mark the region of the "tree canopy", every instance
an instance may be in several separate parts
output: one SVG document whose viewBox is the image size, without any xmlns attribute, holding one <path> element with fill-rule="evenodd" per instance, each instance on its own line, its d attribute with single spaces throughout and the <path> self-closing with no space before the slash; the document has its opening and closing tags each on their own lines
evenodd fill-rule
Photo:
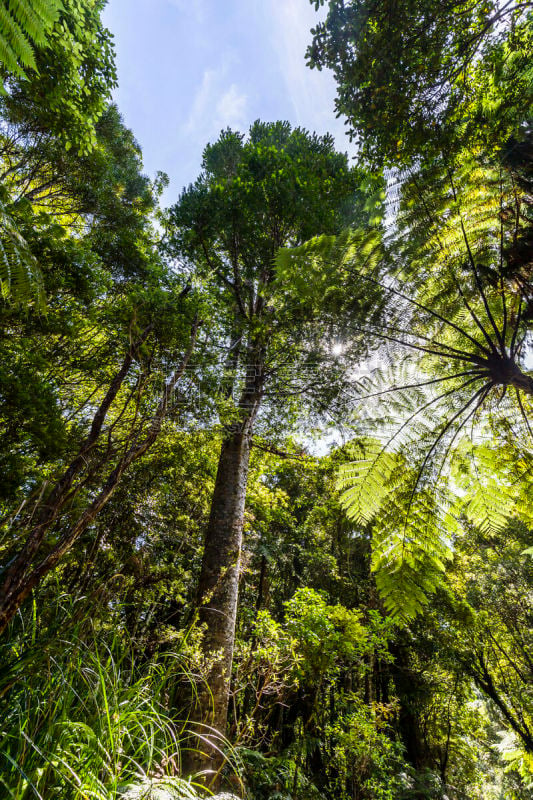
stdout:
<svg viewBox="0 0 533 800">
<path fill-rule="evenodd" d="M 531 2 L 478 0 L 375 2 L 363 0 L 312 0 L 320 19 L 309 37 L 308 65 L 334 71 L 338 109 L 359 149 L 352 162 L 330 135 L 319 135 L 284 121 L 256 121 L 245 131 L 226 129 L 205 145 L 197 177 L 167 209 L 161 203 L 167 175 L 146 175 L 140 146 L 110 97 L 117 79 L 112 36 L 102 22 L 103 0 L 10 0 L 0 7 L 0 695 L 0 796 L 13 799 L 204 800 L 219 789 L 252 800 L 526 800 L 533 787 L 532 495 L 533 487 L 532 259 Z"/>
<path fill-rule="evenodd" d="M 442 2 L 431 0 L 387 0 L 378 4 L 367 0 L 329 0 L 326 20 L 316 25 L 307 55 L 311 67 L 332 69 L 337 83 L 336 111 L 345 118 L 350 132 L 360 144 L 362 154 L 376 163 L 394 165 L 409 163 L 443 149 L 460 149 L 467 141 L 482 142 L 486 148 L 500 147 L 528 118 L 531 101 L 530 55 L 531 51 L 531 2 L 458 1 Z M 326 5 L 325 0 L 309 0 L 317 8 Z"/>
</svg>

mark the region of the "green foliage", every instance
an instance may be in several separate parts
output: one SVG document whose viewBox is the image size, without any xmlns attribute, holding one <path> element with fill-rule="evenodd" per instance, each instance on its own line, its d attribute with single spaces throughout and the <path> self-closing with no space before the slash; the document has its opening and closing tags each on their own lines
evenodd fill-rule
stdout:
<svg viewBox="0 0 533 800">
<path fill-rule="evenodd" d="M 377 164 L 417 166 L 387 187 L 390 203 L 388 235 L 374 249 L 377 263 L 367 265 L 367 254 L 316 244 L 312 275 L 336 271 L 349 293 L 347 254 L 353 263 L 352 284 L 383 287 L 385 325 L 364 327 L 374 342 L 382 341 L 379 358 L 393 369 L 378 369 L 372 379 L 361 380 L 361 400 L 355 411 L 360 458 L 342 468 L 340 483 L 347 512 L 359 525 L 372 525 L 373 565 L 382 597 L 391 613 L 406 620 L 419 612 L 442 582 L 453 539 L 461 534 L 461 519 L 487 532 L 502 530 L 513 516 L 529 519 L 523 499 L 530 494 L 531 377 L 523 367 L 524 353 L 517 344 L 528 337 L 530 315 L 530 260 L 526 253 L 530 239 L 528 129 L 531 89 L 531 4 L 461 3 L 405 2 L 381 6 L 355 1 L 329 3 L 327 18 L 316 26 L 308 55 L 311 66 L 333 68 L 338 87 L 337 110 L 347 117 L 351 134 L 358 138 L 363 158 Z M 510 169 L 503 153 L 516 150 L 520 170 Z M 506 457 L 496 457 L 496 448 L 482 444 L 493 435 Z M 462 439 L 470 428 L 470 444 Z"/>
<path fill-rule="evenodd" d="M 253 750 L 242 748 L 240 752 L 247 784 L 257 800 L 319 800 L 323 800 L 324 796 L 299 768 L 297 760 L 289 755 L 267 757 L 261 753 Z"/>
<path fill-rule="evenodd" d="M 110 98 L 111 91 L 116 84 L 116 75 L 112 37 L 102 24 L 101 15 L 106 0 L 62 0 L 55 24 L 47 33 L 45 41 L 35 46 L 35 69 L 28 74 L 28 80 L 16 73 L 6 75 L 7 93 L 2 101 L 4 114 L 16 123 L 24 123 L 25 135 L 53 135 L 59 138 L 63 147 L 86 155 L 96 144 L 96 124 L 105 110 Z M 39 0 L 38 7 L 51 7 L 51 3 Z"/>
<path fill-rule="evenodd" d="M 254 642 L 249 651 L 247 669 L 252 667 L 260 673 L 260 703 L 265 705 L 275 699 L 277 703 L 296 704 L 298 696 L 314 698 L 306 723 L 298 733 L 297 739 L 282 758 L 263 758 L 245 748 L 240 751 L 246 777 L 251 789 L 258 798 L 271 797 L 272 787 L 276 788 L 275 797 L 329 797 L 348 798 L 358 791 L 362 797 L 392 799 L 404 783 L 399 773 L 403 770 L 402 748 L 393 742 L 388 735 L 388 721 L 393 719 L 395 712 L 392 705 L 378 704 L 369 707 L 352 692 L 341 688 L 343 675 L 357 672 L 364 675 L 366 659 L 375 652 L 386 660 L 388 656 L 387 648 L 392 635 L 392 627 L 371 612 L 365 625 L 361 611 L 327 603 L 323 594 L 306 587 L 299 589 L 285 604 L 284 623 L 276 623 L 266 611 L 259 611 L 253 630 Z M 315 749 L 319 747 L 325 750 L 321 774 L 309 779 L 304 768 L 304 759 L 318 758 Z M 328 692 L 334 697 L 337 711 L 335 720 L 320 708 L 318 698 L 327 696 Z M 237 678 L 243 679 L 241 664 Z"/>
<path fill-rule="evenodd" d="M 386 607 L 392 616 L 405 621 L 419 613 L 427 602 L 428 595 L 432 594 L 441 583 L 446 567 L 446 562 L 451 556 L 449 549 L 450 526 L 443 517 L 443 496 L 439 495 L 438 502 L 428 491 L 420 491 L 413 497 L 412 486 L 416 478 L 403 457 L 387 452 L 379 442 L 359 442 L 355 449 L 361 449 L 361 458 L 340 468 L 339 488 L 348 487 L 341 496 L 341 502 L 345 505 L 348 515 L 358 524 L 372 524 L 373 547 L 372 568 L 376 574 L 376 583 Z M 408 520 L 404 517 L 408 509 Z"/>
<path fill-rule="evenodd" d="M 346 155 L 335 152 L 332 136 L 321 137 L 283 122 L 268 123 L 255 122 L 246 136 L 229 130 L 222 133 L 218 141 L 204 150 L 202 175 L 182 195 L 166 216 L 166 247 L 169 254 L 185 263 L 193 281 L 201 284 L 212 299 L 217 340 L 224 343 L 226 358 L 220 384 L 219 404 L 221 420 L 225 424 L 252 407 L 250 397 L 262 392 L 262 432 L 272 437 L 281 433 L 302 411 L 303 402 L 317 415 L 324 412 L 325 407 L 340 401 L 345 372 L 353 353 L 346 353 L 345 364 L 331 363 L 328 345 L 340 318 L 324 305 L 306 303 L 305 296 L 286 291 L 273 266 L 277 251 L 284 246 L 301 244 L 312 235 L 338 233 L 349 221 L 367 216 L 358 187 L 361 180 L 360 171 L 349 167 Z M 254 373 L 255 384 L 243 380 Z M 350 315 L 362 313 L 359 306 Z"/>
<path fill-rule="evenodd" d="M 0 101 L 3 123 L 0 139 L 2 146 L 2 200 L 0 208 L 0 266 L 1 296 L 26 305 L 32 300 L 40 311 L 44 309 L 44 287 L 43 266 L 32 245 L 36 227 L 42 229 L 43 219 L 39 215 L 43 210 L 69 224 L 73 222 L 72 216 L 67 220 L 66 215 L 80 213 L 79 201 L 88 202 L 83 190 L 96 188 L 86 173 L 87 167 L 94 172 L 98 160 L 94 157 L 90 166 L 68 158 L 66 153 L 73 145 L 76 151 L 87 154 L 97 146 L 96 125 L 104 113 L 109 121 L 113 111 L 106 110 L 109 93 L 114 81 L 113 53 L 108 32 L 103 29 L 100 21 L 101 3 L 93 3 L 14 0 L 0 9 L 0 21 L 9 27 L 12 45 L 26 43 L 25 56 L 21 54 L 16 63 L 4 55 L 4 80 L 8 89 Z M 110 137 L 102 149 L 102 128 L 99 133 L 100 159 L 109 161 Z M 118 119 L 112 143 L 125 139 Z M 0 33 L 0 56 L 10 45 L 4 34 Z M 122 157 L 128 168 L 132 162 L 131 152 Z M 27 76 L 21 67 L 31 68 Z M 71 200 L 65 204 L 65 195 Z"/>
<path fill-rule="evenodd" d="M 491 149 L 516 132 L 529 115 L 531 91 L 531 3 L 456 0 L 445 4 L 435 0 L 403 0 L 399 3 L 388 0 L 377 5 L 367 0 L 332 0 L 328 5 L 327 18 L 313 29 L 313 41 L 307 52 L 309 64 L 319 69 L 326 67 L 333 71 L 337 85 L 336 110 L 347 118 L 350 134 L 358 140 L 364 157 L 381 166 L 384 160 L 392 165 L 412 163 L 440 152 L 461 149 L 466 142 L 481 141 Z M 325 0 L 309 0 L 317 9 Z"/>
<path fill-rule="evenodd" d="M 287 632 L 297 643 L 296 647 L 300 655 L 298 673 L 303 679 L 328 673 L 332 674 L 336 664 L 361 659 L 368 646 L 368 634 L 361 622 L 361 613 L 338 606 L 329 606 L 323 597 L 314 590 L 301 588 L 285 605 L 286 609 L 285 625 Z"/>
<path fill-rule="evenodd" d="M 203 173 L 196 183 L 187 189 L 169 215 L 175 246 L 186 255 L 198 254 L 203 240 L 212 247 L 216 243 L 220 249 L 212 265 L 222 270 L 227 278 L 231 277 L 224 248 L 229 246 L 229 234 L 235 225 L 243 243 L 253 240 L 260 261 L 271 259 L 278 248 L 287 241 L 303 242 L 318 231 L 334 232 L 353 216 L 352 202 L 357 186 L 357 171 L 349 168 L 345 155 L 335 152 L 331 136 L 320 137 L 298 128 L 294 129 L 286 122 L 268 124 L 257 121 L 250 129 L 248 138 L 229 130 L 222 133 L 217 143 L 206 146 L 203 157 Z M 237 209 L 242 213 L 235 220 Z M 250 263 L 247 270 L 255 269 Z"/>
<path fill-rule="evenodd" d="M 338 723 L 327 729 L 326 736 L 336 743 L 328 754 L 331 760 L 325 770 L 331 781 L 329 791 L 322 791 L 307 777 L 297 755 L 292 753 L 267 757 L 257 752 L 242 748 L 241 754 L 246 782 L 256 800 L 324 800 L 328 797 L 334 797 L 338 800 L 347 800 L 355 796 L 380 800 L 394 800 L 405 795 L 401 791 L 406 785 L 406 779 L 398 773 L 401 764 L 401 750 L 383 733 L 376 729 L 375 718 L 362 707 L 350 716 L 340 719 Z"/>
<path fill-rule="evenodd" d="M 249 655 L 253 662 L 269 672 L 269 680 L 281 680 L 289 687 L 319 685 L 324 679 L 331 680 L 345 665 L 361 661 L 367 650 L 379 644 L 361 621 L 362 614 L 356 610 L 350 610 L 339 604 L 334 606 L 328 605 L 324 597 L 315 590 L 307 587 L 298 589 L 292 598 L 285 602 L 285 616 L 283 624 L 277 623 L 266 610 L 259 611 L 253 626 L 254 646 Z M 388 639 L 383 633 L 379 646 L 383 646 Z"/>
<path fill-rule="evenodd" d="M 473 445 L 470 440 L 462 440 L 458 445 L 451 465 L 453 481 L 459 496 L 456 506 L 456 513 L 462 513 L 470 524 L 476 527 L 482 535 L 490 536 L 499 534 L 508 527 L 510 520 L 519 518 L 524 522 L 530 522 L 529 499 L 532 488 L 530 481 L 524 475 L 529 463 L 528 454 L 512 448 L 499 446 L 489 440 L 482 444 Z M 475 481 L 471 480 L 474 473 Z"/>
<path fill-rule="evenodd" d="M 193 367 L 174 393 L 156 443 L 134 463 L 111 497 L 16 616 L 0 646 L 0 795 L 21 800 L 42 797 L 117 799 L 167 793 L 194 800 L 197 788 L 182 774 L 184 749 L 199 742 L 186 726 L 187 709 L 216 654 L 203 652 L 203 627 L 195 625 L 196 587 L 224 427 L 247 415 L 251 374 L 261 407 L 253 430 L 229 716 L 229 758 L 222 775 L 228 789 L 243 794 L 232 764 L 237 753 L 246 790 L 255 800 L 442 800 L 527 800 L 531 793 L 533 740 L 531 575 L 533 382 L 526 358 L 532 320 L 531 257 L 531 3 L 331 0 L 308 55 L 315 66 L 333 68 L 339 89 L 337 105 L 360 144 L 359 165 L 353 168 L 331 140 L 279 123 L 255 123 L 246 135 L 227 130 L 204 151 L 201 176 L 165 214 L 156 207 L 165 176 L 145 177 L 140 148 L 108 97 L 116 82 L 112 38 L 101 22 L 102 0 L 10 0 L 0 8 L 1 116 L 0 290 L 0 562 L 9 565 L 50 498 L 50 487 L 74 463 L 75 479 L 29 566 L 35 569 L 83 514 L 124 452 L 145 435 L 169 376 L 187 348 L 194 318 L 202 321 Z M 144 333 L 98 435 L 76 463 L 103 399 L 134 344 Z M 312 427 L 330 416 L 335 439 L 348 430 L 349 445 L 318 458 L 324 447 L 323 426 L 316 444 Z M 381 177 L 383 163 L 408 170 Z M 164 241 L 152 223 L 155 216 L 164 223 Z"/>
<path fill-rule="evenodd" d="M 358 381 L 353 428 L 359 435 L 360 458 L 342 469 L 343 501 L 351 517 L 360 525 L 372 524 L 374 544 L 373 564 L 381 592 L 390 611 L 406 619 L 419 612 L 444 575 L 451 540 L 461 531 L 456 518 L 463 513 L 474 525 L 503 525 L 513 513 L 527 513 L 519 495 L 529 496 L 531 377 L 523 366 L 529 316 L 523 309 L 529 302 L 528 261 L 519 243 L 529 237 L 529 202 L 511 174 L 478 165 L 465 154 L 453 173 L 438 163 L 404 178 L 395 226 L 384 235 L 377 230 L 314 241 L 279 256 L 281 274 L 306 266 L 312 293 L 315 282 L 322 297 L 331 274 L 338 276 L 336 292 L 353 290 L 356 300 L 363 284 L 380 295 L 381 317 L 360 322 L 357 328 L 376 349 L 383 366 Z M 468 477 L 458 487 L 452 466 L 454 453 L 465 435 L 472 439 Z M 483 464 L 483 449 L 474 450 L 490 435 L 505 446 L 507 465 Z M 523 209 L 523 217 L 505 213 L 513 206 Z"/>
<path fill-rule="evenodd" d="M 363 261 L 369 274 L 376 274 L 383 254 L 381 245 L 382 233 L 378 228 L 370 228 L 350 229 L 335 237 L 324 235 L 312 238 L 302 245 L 280 249 L 276 255 L 276 272 L 280 290 L 295 309 L 301 307 L 330 311 L 339 316 L 353 314 L 356 308 L 361 316 L 356 320 L 350 333 L 355 337 L 368 319 L 370 325 L 374 319 L 379 318 L 380 304 L 380 286 L 375 287 L 362 285 L 360 292 L 355 291 L 346 297 L 346 287 L 351 283 L 353 259 L 357 258 Z M 349 318 L 344 323 L 349 326 Z"/>
<path fill-rule="evenodd" d="M 456 562 L 450 576 L 452 595 L 445 607 L 447 621 L 443 623 L 440 634 L 445 647 L 449 650 L 451 659 L 458 661 L 489 699 L 493 716 L 502 719 L 511 728 L 516 760 L 518 750 L 527 753 L 532 753 L 531 721 L 533 717 L 533 700 L 529 681 L 523 679 L 529 672 L 533 642 L 531 636 L 531 609 L 524 599 L 533 577 L 531 561 L 522 555 L 523 546 L 529 540 L 529 530 L 522 524 L 515 521 L 498 531 L 480 530 L 473 529 L 458 542 Z"/>
<path fill-rule="evenodd" d="M 183 725 L 170 717 L 162 702 L 168 686 L 187 675 L 178 654 L 167 653 L 164 659 L 147 664 L 136 663 L 132 648 L 115 633 L 92 630 L 89 618 L 89 605 L 55 608 L 64 630 L 61 639 L 47 638 L 29 651 L 23 646 L 31 646 L 31 640 L 3 644 L 3 655 L 0 742 L 1 785 L 6 796 L 18 800 L 56 795 L 74 800 L 90 797 L 100 800 L 111 800 L 120 796 L 129 783 L 140 783 L 151 774 L 165 772 L 170 776 L 179 763 Z M 188 800 L 197 796 L 190 784 L 169 778 Z M 31 683 L 25 679 L 28 669 L 33 673 Z M 34 629 L 33 635 L 38 637 L 41 633 Z"/>
<path fill-rule="evenodd" d="M 360 703 L 350 712 L 340 717 L 338 721 L 326 728 L 325 735 L 334 742 L 331 754 L 334 766 L 331 770 L 331 782 L 338 800 L 347 800 L 352 797 L 355 789 L 364 797 L 389 800 L 403 796 L 407 783 L 405 774 L 401 771 L 404 766 L 402 749 L 387 733 L 387 709 L 381 720 L 375 711 Z"/>
<path fill-rule="evenodd" d="M 446 565 L 451 586 L 432 595 L 423 615 L 400 629 L 373 607 L 379 602 L 370 568 L 368 532 L 346 519 L 333 488 L 334 474 L 343 457 L 340 452 L 318 461 L 263 461 L 266 478 L 257 464 L 251 473 L 259 478 L 260 493 L 252 485 L 248 540 L 249 559 L 241 588 L 241 629 L 234 680 L 236 689 L 235 737 L 246 745 L 243 757 L 246 780 L 260 798 L 275 790 L 289 795 L 295 780 L 303 797 L 318 792 L 325 796 L 378 796 L 391 790 L 396 798 L 459 796 L 487 800 L 513 788 L 517 799 L 528 797 L 517 788 L 520 778 L 504 772 L 505 764 L 494 747 L 500 740 L 497 731 L 509 725 L 489 711 L 465 668 L 469 656 L 458 657 L 459 642 L 472 643 L 471 612 L 464 610 L 453 623 L 446 606 L 452 590 L 455 597 L 465 597 L 464 586 L 454 583 L 467 575 L 474 592 L 479 570 L 456 556 L 465 543 L 486 570 L 487 586 L 496 605 L 504 587 L 515 586 L 500 616 L 512 624 L 528 584 L 497 568 L 503 552 L 495 540 L 490 562 L 483 547 L 465 535 L 455 542 L 456 559 Z M 354 617 L 364 626 L 366 643 L 362 657 L 351 658 L 336 637 L 343 628 L 331 627 L 332 610 L 356 601 Z M 248 752 L 259 741 L 262 752 L 275 757 L 266 761 Z M 270 613 L 252 611 L 258 595 Z M 390 743 L 406 745 L 403 758 Z M 512 549 L 518 558 L 522 546 L 518 540 Z M 315 630 L 322 635 L 323 648 L 315 641 Z M 300 638 L 288 634 L 288 626 L 297 631 Z M 521 568 L 529 569 L 529 560 L 523 558 Z M 520 622 L 520 639 L 528 623 Z M 528 531 L 523 528 L 521 541 L 527 541 Z M 500 541 L 510 537 L 507 529 Z"/>
<path fill-rule="evenodd" d="M 0 64 L 10 73 L 23 78 L 27 77 L 24 69 L 37 69 L 33 46 L 42 47 L 46 46 L 50 30 L 58 18 L 62 5 L 61 0 L 10 0 L 0 7 Z"/>
<path fill-rule="evenodd" d="M 9 299 L 18 304 L 27 305 L 33 300 L 37 309 L 44 310 L 44 296 L 43 277 L 36 260 L 29 247 L 27 242 L 17 229 L 17 225 L 6 206 L 0 201 L 0 295 L 3 300 Z"/>
</svg>

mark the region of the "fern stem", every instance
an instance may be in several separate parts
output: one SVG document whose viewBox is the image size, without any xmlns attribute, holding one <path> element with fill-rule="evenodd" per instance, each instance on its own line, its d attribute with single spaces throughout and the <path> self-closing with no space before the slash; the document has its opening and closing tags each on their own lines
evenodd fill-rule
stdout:
<svg viewBox="0 0 533 800">
<path fill-rule="evenodd" d="M 429 459 L 442 439 L 453 424 L 472 404 L 475 401 L 482 395 L 481 399 L 474 409 L 474 411 L 483 403 L 488 393 L 493 386 L 492 380 L 489 384 L 485 385 L 478 390 L 459 411 L 454 414 L 451 419 L 447 421 L 439 434 L 428 451 L 418 471 L 416 480 L 411 493 L 405 516 L 404 529 L 404 537 L 406 532 L 408 520 L 413 500 L 421 478 Z M 461 424 L 459 431 L 470 417 L 469 415 Z M 473 379 L 467 383 L 470 383 L 477 379 Z"/>
<path fill-rule="evenodd" d="M 533 441 L 533 431 L 523 405 L 519 389 L 516 387 L 514 387 L 519 406 L 522 416 L 526 424 L 527 429 Z"/>
<path fill-rule="evenodd" d="M 379 325 L 377 330 L 390 330 L 408 336 L 412 336 L 440 347 L 446 348 L 450 353 L 454 353 L 463 358 L 468 357 L 468 352 L 458 349 L 440 341 L 430 337 L 392 325 Z"/>
<path fill-rule="evenodd" d="M 518 334 L 519 327 L 521 320 L 523 302 L 523 295 L 520 290 L 519 299 L 519 303 L 516 321 L 510 346 L 510 358 L 514 359 L 518 349 L 516 342 Z"/>
<path fill-rule="evenodd" d="M 424 352 L 431 355 L 435 355 L 459 361 L 468 361 L 481 367 L 485 366 L 485 360 L 479 356 L 475 356 L 471 354 L 456 355 L 450 352 L 434 350 L 422 346 L 407 342 L 380 332 L 370 331 L 361 327 L 357 327 L 358 331 L 372 335 L 376 335 L 384 340 L 391 341 L 409 348 Z"/>
<path fill-rule="evenodd" d="M 376 279 L 364 274 L 360 272 L 354 272 L 356 276 L 369 281 L 378 287 L 403 299 L 407 302 L 429 314 L 450 327 L 470 341 L 487 355 L 489 355 L 494 352 L 494 346 L 492 340 L 485 334 L 490 346 L 490 350 L 483 345 L 462 328 L 452 321 L 447 319 L 433 309 L 409 297 L 393 287 L 384 284 Z M 477 320 L 478 327 L 484 332 L 484 329 Z"/>
<path fill-rule="evenodd" d="M 505 345 L 498 327 L 496 324 L 491 311 L 476 267 L 475 262 L 468 239 L 462 215 L 459 206 L 451 172 L 448 169 L 449 178 L 455 202 L 457 203 L 457 207 L 461 230 L 468 256 L 468 260 L 471 266 L 477 288 L 480 293 L 487 316 L 501 348 L 501 354 L 505 356 Z M 485 334 L 486 338 L 491 341 L 487 334 Z"/>
<path fill-rule="evenodd" d="M 466 371 L 443 377 L 437 378 L 422 382 L 418 382 L 399 386 L 395 386 L 385 390 L 358 397 L 357 400 L 364 400 L 369 399 L 387 394 L 412 388 L 418 388 L 423 386 L 427 386 L 465 376 L 477 374 L 481 376 L 485 376 L 487 372 L 479 370 L 468 370 Z"/>
</svg>

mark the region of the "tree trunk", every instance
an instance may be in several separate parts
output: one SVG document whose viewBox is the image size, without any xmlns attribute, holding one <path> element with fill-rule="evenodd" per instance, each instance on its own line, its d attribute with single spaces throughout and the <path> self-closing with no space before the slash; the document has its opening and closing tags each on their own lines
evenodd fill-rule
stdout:
<svg viewBox="0 0 533 800">
<path fill-rule="evenodd" d="M 205 626 L 202 648 L 207 664 L 207 675 L 204 683 L 198 686 L 190 718 L 196 730 L 202 735 L 210 735 L 214 744 L 202 742 L 201 752 L 196 743 L 183 760 L 185 771 L 192 774 L 205 771 L 204 782 L 214 789 L 218 789 L 220 772 L 224 759 L 219 749 L 226 731 L 237 614 L 241 553 L 249 461 L 254 424 L 261 402 L 264 384 L 265 349 L 263 343 L 251 341 L 247 350 L 246 377 L 238 405 L 240 420 L 228 427 L 222 443 L 208 523 L 205 534 L 202 564 L 197 594 L 198 621 Z M 206 725 L 215 730 L 206 730 Z"/>
<path fill-rule="evenodd" d="M 205 655 L 209 662 L 207 686 L 198 686 L 195 706 L 191 718 L 203 736 L 209 733 L 201 725 L 208 725 L 224 736 L 226 730 L 238 600 L 239 578 L 245 502 L 251 441 L 251 420 L 226 436 L 222 444 L 208 525 L 206 530 L 203 559 L 198 588 L 199 621 L 206 626 L 202 646 Z M 202 752 L 192 752 L 186 763 L 187 772 L 206 770 L 216 773 L 223 760 L 217 748 L 202 744 Z"/>
<path fill-rule="evenodd" d="M 390 668 L 397 696 L 400 702 L 398 725 L 400 735 L 406 750 L 406 758 L 416 771 L 420 771 L 432 766 L 430 755 L 420 725 L 420 710 L 424 688 L 420 675 L 411 668 L 409 650 L 410 641 L 404 640 L 393 644 L 391 649 L 394 656 L 394 661 Z M 422 798 L 422 793 L 414 792 L 413 797 Z"/>
</svg>

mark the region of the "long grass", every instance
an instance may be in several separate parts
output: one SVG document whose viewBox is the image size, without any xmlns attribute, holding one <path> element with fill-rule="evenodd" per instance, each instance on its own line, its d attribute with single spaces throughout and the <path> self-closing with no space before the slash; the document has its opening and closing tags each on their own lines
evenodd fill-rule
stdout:
<svg viewBox="0 0 533 800">
<path fill-rule="evenodd" d="M 179 654 L 166 654 L 164 658 L 144 664 L 137 663 L 131 647 L 123 636 L 108 630 L 96 635 L 85 615 L 61 637 L 57 628 L 40 641 L 33 619 L 8 642 L 0 647 L 0 797 L 12 800 L 115 800 L 132 784 L 148 785 L 151 780 L 168 776 L 180 796 L 192 800 L 197 796 L 193 784 L 180 778 L 180 750 L 187 733 L 185 724 L 172 719 L 165 707 L 165 699 L 176 682 L 188 679 L 187 670 Z M 62 631 L 69 627 L 66 623 L 58 626 Z"/>
</svg>

